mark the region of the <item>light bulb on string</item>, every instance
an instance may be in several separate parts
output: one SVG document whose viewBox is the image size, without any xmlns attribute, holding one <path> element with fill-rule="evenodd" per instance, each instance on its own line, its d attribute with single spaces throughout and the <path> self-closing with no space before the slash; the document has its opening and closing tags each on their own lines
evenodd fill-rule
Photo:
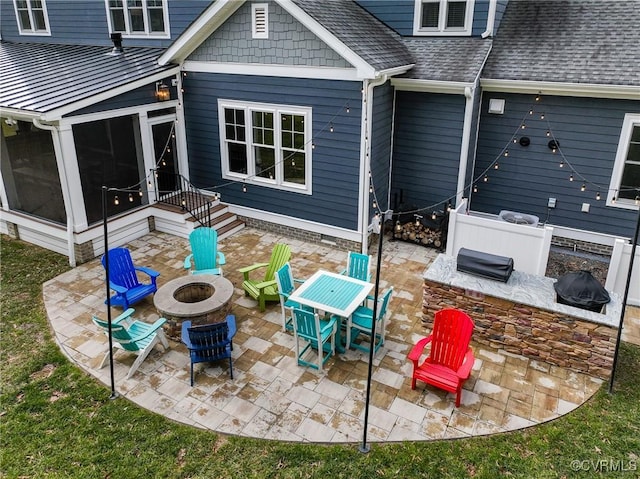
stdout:
<svg viewBox="0 0 640 479">
<path fill-rule="evenodd" d="M 452 210 L 452 206 L 450 202 L 447 202 L 447 206 L 446 208 L 447 212 L 450 212 Z"/>
<path fill-rule="evenodd" d="M 415 225 L 416 227 L 420 226 L 420 219 L 423 217 L 420 215 L 416 214 L 414 215 L 416 219 L 415 220 Z"/>
<path fill-rule="evenodd" d="M 475 193 L 479 192 L 478 191 L 477 185 L 474 185 L 473 188 L 473 192 Z"/>
<path fill-rule="evenodd" d="M 513 138 L 513 143 L 516 144 L 518 143 L 518 138 L 516 137 Z"/>
<path fill-rule="evenodd" d="M 520 128 L 523 130 L 526 129 L 526 125 L 524 122 L 522 123 Z"/>
<path fill-rule="evenodd" d="M 311 148 L 314 149 L 315 149 L 316 146 L 315 143 L 312 142 L 311 144 Z"/>
<path fill-rule="evenodd" d="M 581 192 L 584 192 L 586 189 L 586 185 L 584 182 L 581 186 Z"/>
<path fill-rule="evenodd" d="M 375 201 L 374 200 L 372 205 L 373 209 L 377 209 L 377 202 Z"/>
<path fill-rule="evenodd" d="M 529 115 L 533 115 L 534 112 L 533 109 L 530 109 L 529 111 Z"/>
<path fill-rule="evenodd" d="M 291 161 L 291 166 L 294 167 L 295 165 L 295 161 L 293 158 Z"/>
<path fill-rule="evenodd" d="M 143 193 L 142 189 L 139 189 L 138 194 L 140 197 L 143 197 Z"/>
<path fill-rule="evenodd" d="M 163 159 L 162 158 L 161 164 L 162 166 L 166 166 L 166 161 Z"/>
<path fill-rule="evenodd" d="M 543 120 L 545 119 L 545 115 L 543 112 L 540 116 L 540 119 Z"/>
<path fill-rule="evenodd" d="M 171 148 L 168 147 L 167 150 L 167 152 L 171 153 L 169 152 L 171 152 Z"/>
<path fill-rule="evenodd" d="M 508 157 L 509 155 L 509 150 L 505 150 L 504 155 L 504 157 Z"/>
<path fill-rule="evenodd" d="M 152 183 L 151 180 L 148 180 L 147 184 L 149 189 L 152 187 Z"/>
<path fill-rule="evenodd" d="M 485 175 L 483 179 L 484 182 L 488 182 L 488 178 L 489 179 L 487 175 Z"/>
<path fill-rule="evenodd" d="M 181 198 L 181 205 L 184 207 L 186 204 L 186 199 L 184 195 Z"/>
<path fill-rule="evenodd" d="M 569 177 L 569 181 L 572 182 L 574 181 L 574 178 L 572 173 Z"/>
<path fill-rule="evenodd" d="M 598 202 L 601 198 L 600 191 L 598 191 L 596 195 L 596 200 L 598 200 Z"/>
<path fill-rule="evenodd" d="M 369 188 L 369 193 L 372 194 L 373 192 L 373 188 L 372 184 Z"/>
<path fill-rule="evenodd" d="M 615 204 L 617 200 L 617 195 L 615 192 L 612 198 L 612 204 Z"/>
<path fill-rule="evenodd" d="M 640 196 L 636 196 L 635 199 L 635 203 L 636 207 L 638 205 L 640 205 Z"/>
<path fill-rule="evenodd" d="M 540 94 L 537 94 L 535 98 L 535 101 L 538 102 L 539 102 L 541 98 Z"/>
<path fill-rule="evenodd" d="M 434 220 L 436 220 L 437 216 L 436 212 L 434 210 L 431 215 L 431 219 Z"/>
<path fill-rule="evenodd" d="M 564 167 L 564 159 L 562 159 L 559 164 L 559 167 L 562 168 Z"/>
<path fill-rule="evenodd" d="M 494 169 L 497 170 L 499 169 L 499 164 L 497 161 L 494 165 Z"/>
<path fill-rule="evenodd" d="M 395 227 L 395 231 L 399 233 L 400 231 L 401 233 L 402 228 L 401 224 L 399 220 L 397 220 L 396 223 Z"/>
<path fill-rule="evenodd" d="M 128 198 L 129 202 L 133 202 L 134 200 L 132 193 L 129 193 Z"/>
<path fill-rule="evenodd" d="M 245 183 L 243 183 L 242 188 L 242 192 L 245 193 L 247 192 L 247 187 Z"/>
<path fill-rule="evenodd" d="M 330 123 L 329 130 L 332 134 L 334 131 L 334 127 L 332 123 Z"/>
<path fill-rule="evenodd" d="M 551 133 L 548 129 L 546 132 L 546 136 L 549 137 L 551 136 Z"/>
<path fill-rule="evenodd" d="M 271 171 L 269 174 L 269 178 L 273 180 L 273 175 Z"/>
<path fill-rule="evenodd" d="M 114 205 L 119 205 L 120 201 L 119 203 L 119 198 L 117 194 L 114 199 Z"/>
<path fill-rule="evenodd" d="M 346 113 L 350 113 L 350 107 L 348 104 L 346 107 Z"/>
</svg>

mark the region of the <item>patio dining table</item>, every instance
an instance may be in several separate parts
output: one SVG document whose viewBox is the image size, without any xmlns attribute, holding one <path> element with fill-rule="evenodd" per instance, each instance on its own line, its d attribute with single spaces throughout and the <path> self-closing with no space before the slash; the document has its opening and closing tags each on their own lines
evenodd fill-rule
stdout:
<svg viewBox="0 0 640 479">
<path fill-rule="evenodd" d="M 318 270 L 290 295 L 290 300 L 313 308 L 317 311 L 323 311 L 345 319 L 350 317 L 355 310 L 366 298 L 375 284 L 360 280 L 344 275 L 323 270 Z M 344 353 L 345 349 L 342 343 L 341 332 L 341 327 L 338 327 L 336 338 L 336 348 L 338 352 Z"/>
</svg>

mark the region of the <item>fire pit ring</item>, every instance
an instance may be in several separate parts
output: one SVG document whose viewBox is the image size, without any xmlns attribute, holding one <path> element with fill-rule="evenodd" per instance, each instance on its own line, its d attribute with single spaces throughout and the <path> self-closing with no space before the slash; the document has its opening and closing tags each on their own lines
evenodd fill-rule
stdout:
<svg viewBox="0 0 640 479">
<path fill-rule="evenodd" d="M 180 341 L 182 324 L 183 320 L 190 320 L 193 326 L 221 322 L 225 320 L 230 311 L 231 305 L 230 301 L 234 290 L 232 283 L 224 277 L 213 275 L 189 275 L 171 280 L 159 288 L 153 298 L 154 304 L 160 315 L 167 319 L 164 328 L 167 335 L 173 340 Z"/>
</svg>

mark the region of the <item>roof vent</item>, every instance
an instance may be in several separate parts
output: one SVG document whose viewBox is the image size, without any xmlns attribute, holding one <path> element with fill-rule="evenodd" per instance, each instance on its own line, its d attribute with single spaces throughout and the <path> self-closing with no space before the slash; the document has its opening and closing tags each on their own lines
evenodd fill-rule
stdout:
<svg viewBox="0 0 640 479">
<path fill-rule="evenodd" d="M 534 227 L 538 225 L 539 220 L 538 216 L 527 214 L 504 210 L 501 210 L 498 216 L 500 220 L 514 224 L 520 224 L 534 226 Z"/>
<path fill-rule="evenodd" d="M 252 4 L 252 37 L 255 39 L 264 39 L 268 38 L 268 4 L 264 3 L 260 3 L 256 4 Z"/>
<path fill-rule="evenodd" d="M 122 33 L 118 32 L 119 33 L 111 33 L 110 36 L 114 46 L 112 50 L 111 54 L 115 55 L 123 53 L 122 40 Z"/>
</svg>

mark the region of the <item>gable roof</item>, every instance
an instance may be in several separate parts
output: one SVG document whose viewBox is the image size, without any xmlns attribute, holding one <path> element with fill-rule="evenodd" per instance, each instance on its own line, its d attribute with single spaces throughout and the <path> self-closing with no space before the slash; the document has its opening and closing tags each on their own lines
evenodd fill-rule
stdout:
<svg viewBox="0 0 640 479">
<path fill-rule="evenodd" d="M 541 0 L 537 1 L 510 1 L 505 11 L 483 74 L 483 86 L 486 79 L 526 82 L 548 82 L 573 84 L 577 88 L 587 85 L 610 85 L 624 87 L 640 86 L 640 69 L 638 63 L 640 56 L 640 0 Z M 640 90 L 636 93 L 640 99 Z"/>
<path fill-rule="evenodd" d="M 20 43 L 0 42 L 0 106 L 6 114 L 15 113 L 53 118 L 130 90 L 177 73 L 176 65 L 159 66 L 157 60 L 162 49 L 129 47 L 120 55 L 111 55 L 112 47 L 60 45 L 35 43 Z"/>
<path fill-rule="evenodd" d="M 413 59 L 398 35 L 354 2 L 350 0 L 273 0 L 357 69 L 359 76 L 372 78 L 381 72 L 390 70 L 405 71 L 413 65 Z M 200 15 L 167 50 L 159 59 L 160 64 L 176 61 L 183 61 L 245 2 L 236 0 L 220 0 L 215 2 Z"/>
</svg>

